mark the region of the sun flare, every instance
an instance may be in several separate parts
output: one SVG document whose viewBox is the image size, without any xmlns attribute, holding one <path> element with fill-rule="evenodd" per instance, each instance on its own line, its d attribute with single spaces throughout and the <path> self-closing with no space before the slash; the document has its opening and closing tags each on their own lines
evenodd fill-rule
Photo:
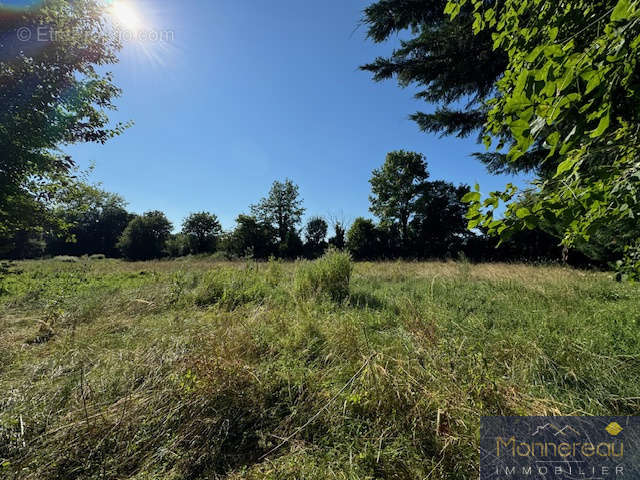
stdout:
<svg viewBox="0 0 640 480">
<path fill-rule="evenodd" d="M 129 30 L 137 30 L 141 28 L 142 24 L 139 14 L 132 5 L 131 3 L 125 0 L 116 0 L 111 6 L 112 13 L 116 21 L 123 27 Z"/>
</svg>

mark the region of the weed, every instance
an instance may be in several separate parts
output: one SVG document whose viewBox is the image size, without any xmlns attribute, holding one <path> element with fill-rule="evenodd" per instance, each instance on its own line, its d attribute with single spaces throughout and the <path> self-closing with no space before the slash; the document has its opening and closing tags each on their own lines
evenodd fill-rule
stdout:
<svg viewBox="0 0 640 480">
<path fill-rule="evenodd" d="M 349 295 L 349 289 L 351 276 L 353 265 L 351 258 L 348 253 L 336 250 L 331 250 L 322 257 L 316 260 L 299 262 L 295 275 L 294 290 L 297 296 L 303 299 L 317 297 L 327 297 L 335 301 L 341 301 Z"/>
<path fill-rule="evenodd" d="M 259 302 L 265 299 L 268 295 L 269 288 L 264 278 L 257 273 L 252 267 L 243 269 L 215 269 L 205 274 L 193 294 L 193 301 L 198 306 L 216 305 L 230 311 L 249 302 Z"/>
</svg>

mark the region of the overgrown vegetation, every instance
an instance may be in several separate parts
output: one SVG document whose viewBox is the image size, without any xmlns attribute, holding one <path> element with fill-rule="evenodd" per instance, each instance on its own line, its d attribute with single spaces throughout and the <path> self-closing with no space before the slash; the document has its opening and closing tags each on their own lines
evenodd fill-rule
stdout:
<svg viewBox="0 0 640 480">
<path fill-rule="evenodd" d="M 349 295 L 349 288 L 352 270 L 352 266 L 351 259 L 348 253 L 333 250 L 331 250 L 321 258 L 312 262 L 300 262 L 297 267 L 295 275 L 294 288 L 296 295 L 301 298 L 326 297 L 336 301 L 341 301 Z"/>
<path fill-rule="evenodd" d="M 384 478 L 476 479 L 479 415 L 634 414 L 640 407 L 640 365 L 638 361 L 640 296 L 637 285 L 611 282 L 608 274 L 583 272 L 559 267 L 456 263 L 358 263 L 347 281 L 352 266 L 344 254 L 335 253 L 315 263 L 253 262 L 224 263 L 198 257 L 184 260 L 135 263 L 114 260 L 42 261 L 18 262 L 4 278 L 4 292 L 0 297 L 0 475 L 9 479 L 169 479 Z"/>
</svg>

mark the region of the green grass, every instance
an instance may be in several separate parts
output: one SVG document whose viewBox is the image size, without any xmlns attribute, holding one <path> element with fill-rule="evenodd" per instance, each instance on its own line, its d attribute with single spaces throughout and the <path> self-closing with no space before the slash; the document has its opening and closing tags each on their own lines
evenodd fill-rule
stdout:
<svg viewBox="0 0 640 480">
<path fill-rule="evenodd" d="M 640 411 L 640 287 L 612 282 L 609 275 L 555 267 L 496 264 L 436 263 L 358 263 L 352 271 L 343 258 L 324 259 L 317 263 L 225 263 L 196 257 L 190 260 L 129 263 L 111 260 L 45 261 L 19 262 L 0 290 L 0 385 L 0 477 L 27 479 L 117 478 L 122 479 L 326 479 L 474 479 L 477 475 L 480 415 L 624 415 Z"/>
</svg>

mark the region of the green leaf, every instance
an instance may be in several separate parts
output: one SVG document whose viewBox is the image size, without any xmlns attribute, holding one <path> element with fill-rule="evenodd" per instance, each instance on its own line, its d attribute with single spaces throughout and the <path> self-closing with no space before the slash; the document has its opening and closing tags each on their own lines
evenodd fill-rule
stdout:
<svg viewBox="0 0 640 480">
<path fill-rule="evenodd" d="M 533 63 L 538 57 L 543 50 L 545 46 L 539 45 L 532 50 L 526 58 L 526 62 L 531 63 Z"/>
<path fill-rule="evenodd" d="M 591 132 L 590 135 L 591 138 L 595 138 L 601 136 L 609 126 L 610 122 L 610 116 L 608 110 L 605 115 L 600 118 L 600 121 L 596 129 Z"/>
<path fill-rule="evenodd" d="M 530 212 L 527 208 L 521 207 L 523 208 L 519 208 L 516 212 L 516 216 L 521 219 L 526 217 L 530 216 L 531 213 Z"/>
<path fill-rule="evenodd" d="M 532 103 L 530 99 L 523 94 L 519 93 L 505 99 L 506 103 L 504 107 L 504 113 L 508 114 L 511 113 L 517 112 L 529 107 Z"/>
<path fill-rule="evenodd" d="M 461 8 L 461 3 L 457 1 L 453 0 L 450 0 L 445 7 L 444 13 L 449 15 L 452 20 L 455 19 L 460 12 Z"/>
<path fill-rule="evenodd" d="M 611 21 L 615 22 L 625 20 L 629 18 L 632 14 L 630 2 L 629 0 L 619 0 L 614 9 L 611 15 Z"/>
<path fill-rule="evenodd" d="M 521 111 L 518 115 L 520 119 L 525 121 L 525 122 L 529 123 L 532 117 L 534 112 L 534 107 L 530 107 L 525 110 Z"/>
<path fill-rule="evenodd" d="M 577 161 L 571 158 L 565 160 L 558 165 L 555 177 L 561 175 L 567 171 L 571 170 L 574 166 L 576 162 Z"/>
<path fill-rule="evenodd" d="M 587 84 L 585 91 L 585 94 L 588 94 L 601 84 L 601 76 L 596 73 L 590 77 Z"/>
<path fill-rule="evenodd" d="M 532 216 L 530 216 L 525 219 L 525 224 L 528 229 L 531 230 L 535 229 L 537 225 L 536 218 Z"/>
<path fill-rule="evenodd" d="M 520 119 L 514 121 L 509 125 L 511 129 L 512 133 L 516 140 L 520 140 L 523 136 L 524 132 L 529 129 L 530 126 L 528 122 Z"/>
<path fill-rule="evenodd" d="M 477 227 L 480 223 L 482 219 L 480 216 L 480 218 L 472 220 L 469 221 L 467 227 L 469 230 Z"/>
<path fill-rule="evenodd" d="M 470 203 L 480 201 L 482 195 L 478 192 L 469 192 L 463 196 L 461 200 L 462 202 L 466 203 Z"/>
<path fill-rule="evenodd" d="M 560 136 L 559 132 L 556 131 L 552 133 L 547 137 L 546 142 L 549 146 L 553 147 L 557 147 L 556 146 L 559 140 Z"/>
</svg>

